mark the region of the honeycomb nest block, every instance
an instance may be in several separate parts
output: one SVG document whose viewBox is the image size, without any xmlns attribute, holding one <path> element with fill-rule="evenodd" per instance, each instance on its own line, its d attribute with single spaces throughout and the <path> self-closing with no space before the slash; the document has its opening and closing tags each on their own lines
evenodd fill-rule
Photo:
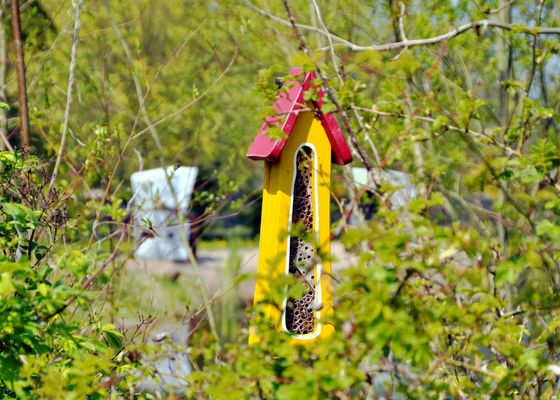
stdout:
<svg viewBox="0 0 560 400">
<path fill-rule="evenodd" d="M 286 303 L 285 316 L 285 326 L 288 332 L 298 335 L 309 334 L 315 332 L 315 313 L 314 306 L 316 294 L 315 279 L 315 250 L 312 244 L 300 238 L 306 237 L 313 233 L 313 225 L 314 219 L 312 178 L 313 174 L 313 153 L 311 148 L 304 146 L 298 151 L 296 162 L 296 175 L 292 195 L 292 224 L 301 224 L 302 228 L 301 237 L 291 237 L 288 258 L 288 272 L 297 280 L 303 283 L 308 288 L 301 298 L 288 298 Z"/>
</svg>

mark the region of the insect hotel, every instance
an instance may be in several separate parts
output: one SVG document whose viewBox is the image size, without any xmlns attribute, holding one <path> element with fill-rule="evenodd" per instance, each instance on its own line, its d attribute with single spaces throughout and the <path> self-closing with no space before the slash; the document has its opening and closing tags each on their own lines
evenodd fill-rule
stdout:
<svg viewBox="0 0 560 400">
<path fill-rule="evenodd" d="M 261 305 L 266 321 L 292 337 L 297 342 L 309 341 L 326 336 L 332 331 L 333 326 L 322 323 L 322 319 L 332 311 L 332 296 L 330 254 L 330 182 L 331 160 L 340 165 L 351 163 L 352 157 L 349 148 L 333 115 L 321 112 L 324 96 L 314 72 L 305 72 L 300 68 L 293 68 L 273 107 L 275 114 L 266 118 L 248 152 L 247 156 L 254 160 L 263 160 L 265 164 L 259 256 L 254 304 Z M 287 286 L 281 304 L 273 304 L 270 283 L 284 274 L 294 276 L 292 281 L 304 284 L 305 292 L 302 296 L 290 297 Z M 277 140 L 270 137 L 273 128 L 279 128 L 283 135 Z M 260 333 L 252 331 L 249 342 L 257 341 Z"/>
</svg>

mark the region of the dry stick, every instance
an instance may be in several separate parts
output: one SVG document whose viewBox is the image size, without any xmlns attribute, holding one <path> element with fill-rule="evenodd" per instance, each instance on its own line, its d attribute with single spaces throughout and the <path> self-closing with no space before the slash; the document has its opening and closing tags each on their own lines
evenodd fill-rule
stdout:
<svg viewBox="0 0 560 400">
<path fill-rule="evenodd" d="M 150 132 L 156 145 L 160 151 L 160 155 L 161 167 L 164 168 L 163 161 L 163 149 L 156 130 L 157 125 L 153 123 L 145 107 L 145 99 L 147 94 L 143 95 L 139 79 L 136 73 L 131 52 L 129 47 L 121 33 L 111 14 L 110 17 L 116 36 L 120 43 L 132 71 L 133 79 L 139 104 L 140 112 L 144 121 L 147 126 L 146 130 Z M 189 260 L 194 270 L 204 302 L 208 303 L 209 295 L 206 287 L 204 284 L 198 263 L 194 255 L 186 235 L 184 227 L 185 219 L 181 212 L 178 212 L 181 240 L 186 251 Z M 219 349 L 220 341 L 215 322 L 214 314 L 210 304 L 209 304 L 206 310 L 211 332 L 215 336 L 217 343 Z M 167 174 L 168 184 L 171 189 L 175 202 L 178 208 L 179 201 Z M 159 70 L 155 77 L 161 72 Z M 134 139 L 136 135 L 131 138 Z"/>
<path fill-rule="evenodd" d="M 211 88 L 215 86 L 229 71 L 237 57 L 238 53 L 238 47 L 234 47 L 234 53 L 231 58 L 229 63 L 224 70 L 215 81 L 210 84 L 204 92 L 200 95 L 191 101 L 187 103 L 178 109 L 159 119 L 154 122 L 149 126 L 141 130 L 133 135 L 132 138 L 133 140 L 139 137 L 145 133 L 153 127 L 158 126 L 168 120 L 180 114 L 197 102 L 209 92 Z"/>
<path fill-rule="evenodd" d="M 70 61 L 66 103 L 61 141 L 51 179 L 49 186 L 49 191 L 52 189 L 57 178 L 62 159 L 66 144 L 69 127 L 70 112 L 72 101 L 72 97 L 75 78 L 75 73 L 77 53 L 78 36 L 78 32 L 80 25 L 80 8 L 83 0 L 79 0 L 74 5 L 75 9 L 73 34 L 71 52 L 71 61 Z"/>
<path fill-rule="evenodd" d="M 539 38 L 536 34 L 533 38 L 532 49 L 532 60 L 529 75 L 524 92 L 524 93 L 521 97 L 521 103 L 525 97 L 529 97 L 529 95 L 534 79 L 536 72 L 537 64 L 541 63 L 537 59 L 537 53 L 539 46 Z M 523 129 L 520 135 L 518 143 L 518 147 L 519 151 L 523 151 L 523 147 L 528 136 L 527 130 L 530 117 L 531 113 L 529 112 L 526 118 Z M 536 27 L 537 29 L 539 27 L 542 21 L 543 11 L 545 0 L 540 0 L 537 10 Z"/>
<path fill-rule="evenodd" d="M 322 82 L 322 86 L 329 96 L 331 100 L 335 105 L 352 144 L 365 167 L 368 171 L 372 171 L 372 165 L 366 157 L 363 150 L 360 145 L 356 135 L 352 127 L 348 116 L 337 97 L 334 91 L 330 86 L 326 77 L 319 66 L 315 64 L 315 68 Z M 282 0 L 294 32 L 300 43 L 301 50 L 307 55 L 311 54 L 307 45 L 305 39 L 301 33 L 298 26 L 295 21 L 295 18 L 288 3 L 288 0 Z"/>
<path fill-rule="evenodd" d="M 20 141 L 21 147 L 25 149 L 29 146 L 29 123 L 27 99 L 26 80 L 24 53 L 21 37 L 21 25 L 18 0 L 11 0 L 12 26 L 13 37 L 16 56 L 16 70 L 18 89 L 19 115 L 20 121 Z"/>
<path fill-rule="evenodd" d="M 162 168 L 164 167 L 163 148 L 156 129 L 152 126 L 152 122 L 145 105 L 149 91 L 149 85 L 144 94 L 136 71 L 132 54 L 128 45 L 122 34 L 120 29 L 113 16 L 111 11 L 109 2 L 107 0 L 104 2 L 108 12 L 109 18 L 114 32 L 122 48 L 130 68 L 137 97 L 139 108 L 133 123 L 132 131 L 134 130 L 140 116 L 148 127 L 151 127 L 150 132 L 154 142 L 159 152 L 159 159 Z M 97 225 L 99 213 L 98 213 L 95 220 L 94 226 L 94 230 Z M 124 155 L 124 148 L 120 154 L 120 155 Z M 110 183 L 108 183 L 107 188 L 110 188 Z M 121 157 L 119 157 L 119 161 L 117 165 L 119 164 Z"/>
<path fill-rule="evenodd" d="M 404 1 L 401 2 L 399 20 L 398 18 L 400 37 L 401 41 L 405 41 L 406 42 L 408 40 L 404 29 L 404 20 L 405 12 L 406 10 Z"/>
<path fill-rule="evenodd" d="M 0 137 L 4 145 L 9 151 L 14 152 L 14 150 L 10 143 L 9 142 L 7 138 L 4 134 L 0 132 Z"/>
<path fill-rule="evenodd" d="M 349 48 L 355 51 L 364 51 L 368 50 L 381 52 L 413 47 L 421 45 L 435 44 L 452 38 L 472 29 L 477 29 L 494 28 L 511 31 L 513 29 L 521 29 L 521 33 L 532 35 L 560 35 L 560 27 L 545 27 L 533 28 L 521 25 L 504 23 L 494 20 L 484 19 L 464 24 L 446 33 L 429 38 L 419 39 L 410 39 L 378 45 L 363 46 L 351 42 L 341 37 L 313 26 L 300 24 L 295 24 L 298 29 L 319 33 L 328 37 L 337 42 L 336 46 L 340 46 Z M 261 15 L 285 26 L 293 27 L 291 20 L 287 21 L 259 8 L 247 0 L 240 0 L 246 5 Z M 320 50 L 329 50 L 328 46 Z"/>
<path fill-rule="evenodd" d="M 203 309 L 206 309 L 210 329 L 215 338 L 219 351 L 221 346 L 220 339 L 216 327 L 214 315 L 211 305 L 211 301 L 206 287 L 202 279 L 202 276 L 198 262 L 195 257 L 186 235 L 184 227 L 186 221 L 182 213 L 178 213 L 179 220 L 178 225 L 180 229 L 180 237 L 183 245 L 187 253 L 188 258 L 193 268 L 200 289 L 202 293 L 203 300 L 206 305 Z M 178 207 L 179 200 L 170 180 L 170 177 L 166 175 L 169 187 L 170 187 L 175 203 Z M 190 36 L 186 38 L 173 57 L 180 52 L 189 39 L 193 36 L 197 29 Z M 145 115 L 148 120 L 148 129 L 151 129 L 155 131 L 155 126 L 146 114 Z M 153 79 L 155 80 L 159 74 L 169 62 L 171 57 L 157 72 Z M 164 167 L 162 163 L 162 168 Z"/>
</svg>

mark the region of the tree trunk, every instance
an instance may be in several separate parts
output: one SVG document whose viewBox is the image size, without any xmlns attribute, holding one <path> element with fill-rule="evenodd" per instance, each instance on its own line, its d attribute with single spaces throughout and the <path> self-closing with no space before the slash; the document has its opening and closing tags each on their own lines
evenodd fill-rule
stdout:
<svg viewBox="0 0 560 400">
<path fill-rule="evenodd" d="M 7 103 L 6 88 L 7 53 L 6 42 L 6 33 L 4 19 L 4 12 L 7 6 L 7 2 L 3 0 L 0 3 L 0 102 Z M 8 128 L 7 123 L 7 111 L 4 107 L 0 107 L 0 137 L 6 137 Z"/>
<path fill-rule="evenodd" d="M 12 28 L 14 44 L 16 56 L 16 69 L 18 89 L 20 126 L 20 144 L 22 148 L 28 148 L 29 144 L 29 126 L 27 100 L 24 52 L 21 37 L 21 26 L 18 0 L 11 0 L 12 22 Z"/>
</svg>

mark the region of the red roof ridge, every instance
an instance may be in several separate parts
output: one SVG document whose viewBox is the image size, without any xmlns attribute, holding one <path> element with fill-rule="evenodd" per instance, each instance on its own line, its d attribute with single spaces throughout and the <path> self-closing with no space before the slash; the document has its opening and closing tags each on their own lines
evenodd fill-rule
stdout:
<svg viewBox="0 0 560 400">
<path fill-rule="evenodd" d="M 266 118 L 248 151 L 247 157 L 256 160 L 274 161 L 278 159 L 287 140 L 294 128 L 298 113 L 305 105 L 304 93 L 311 88 L 312 82 L 316 79 L 316 75 L 313 71 L 304 73 L 303 68 L 297 67 L 291 69 L 289 75 L 295 77 L 303 75 L 303 81 L 293 80 L 287 81 L 288 91 L 281 91 L 273 107 L 275 114 Z M 333 114 L 329 113 L 322 113 L 320 109 L 323 103 L 324 94 L 319 86 L 318 91 L 319 100 L 314 102 L 333 151 L 333 160 L 336 164 L 345 165 L 352 161 L 352 157 L 349 147 Z M 275 140 L 266 135 L 267 131 L 272 126 L 277 126 L 286 134 L 281 139 Z"/>
</svg>

